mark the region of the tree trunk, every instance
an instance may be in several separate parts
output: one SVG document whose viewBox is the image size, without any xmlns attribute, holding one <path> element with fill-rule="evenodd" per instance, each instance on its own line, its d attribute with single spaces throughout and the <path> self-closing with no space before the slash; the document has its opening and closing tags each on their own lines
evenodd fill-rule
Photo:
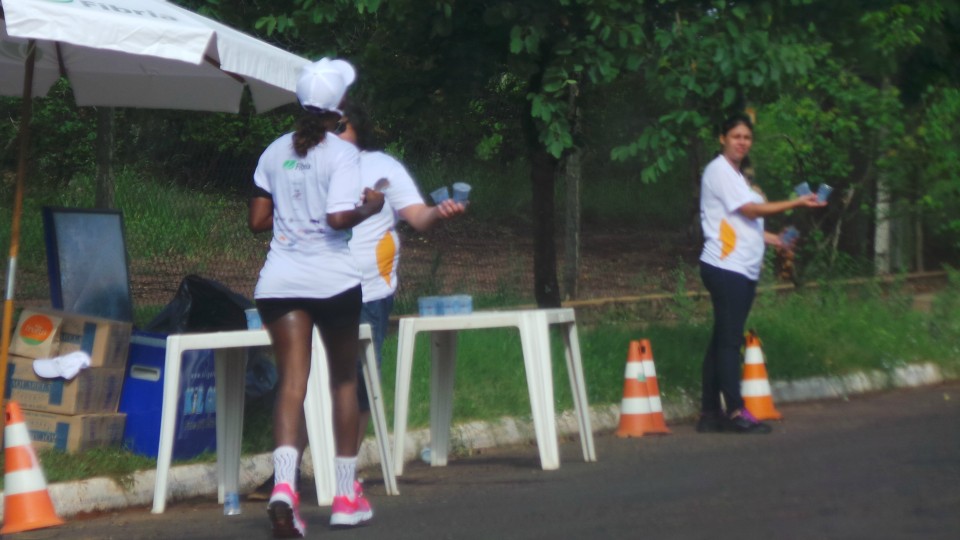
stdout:
<svg viewBox="0 0 960 540">
<path fill-rule="evenodd" d="M 876 223 L 874 237 L 874 261 L 875 273 L 879 275 L 890 274 L 890 202 L 889 191 L 883 178 L 878 176 L 876 190 L 875 217 Z"/>
<path fill-rule="evenodd" d="M 581 153 L 580 149 L 575 149 L 566 156 L 564 169 L 566 186 L 565 236 L 564 251 L 564 266 L 563 283 L 564 297 L 569 300 L 578 298 L 578 280 L 581 261 L 581 214 L 580 210 L 581 200 Z"/>
<path fill-rule="evenodd" d="M 96 165 L 97 169 L 95 187 L 95 208 L 115 208 L 115 181 L 112 168 L 114 143 L 114 109 L 109 107 L 98 107 L 97 114 Z"/>
<path fill-rule="evenodd" d="M 702 171 L 704 167 L 704 149 L 702 144 L 698 139 L 694 139 L 689 146 L 692 170 L 690 172 L 690 195 L 689 212 L 687 226 L 687 236 L 692 246 L 700 247 L 703 243 L 703 235 L 700 218 L 700 200 Z"/>
<path fill-rule="evenodd" d="M 915 269 L 918 272 L 925 272 L 924 247 L 923 219 L 922 210 L 918 210 L 914 217 L 913 225 L 914 227 L 914 247 Z"/>
<path fill-rule="evenodd" d="M 537 305 L 542 308 L 562 306 L 557 275 L 557 262 L 555 240 L 555 199 L 554 195 L 555 183 L 559 161 L 544 149 L 535 149 L 531 164 L 531 177 L 533 197 L 532 201 L 534 224 L 534 292 Z"/>
<path fill-rule="evenodd" d="M 924 208 L 922 204 L 922 186 L 918 176 L 914 176 L 911 181 L 913 194 L 911 198 L 909 217 L 911 225 L 913 229 L 913 238 L 914 242 L 913 247 L 913 269 L 918 272 L 925 272 L 924 241 Z"/>
<path fill-rule="evenodd" d="M 582 152 L 577 142 L 580 137 L 581 117 L 576 98 L 578 93 L 577 85 L 571 85 L 569 90 L 568 113 L 575 143 L 574 148 L 565 156 L 563 169 L 565 177 L 566 194 L 565 203 L 565 227 L 564 250 L 563 297 L 568 300 L 578 298 L 578 281 L 581 262 L 581 191 L 582 169 L 581 157 Z"/>
</svg>

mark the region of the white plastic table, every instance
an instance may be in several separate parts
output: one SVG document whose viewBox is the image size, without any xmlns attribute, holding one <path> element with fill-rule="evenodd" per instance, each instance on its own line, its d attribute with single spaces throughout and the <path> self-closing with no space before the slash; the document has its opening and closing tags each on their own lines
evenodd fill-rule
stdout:
<svg viewBox="0 0 960 540">
<path fill-rule="evenodd" d="M 400 318 L 395 402 L 394 455 L 394 473 L 402 476 L 404 464 L 404 443 L 408 419 L 409 395 L 416 334 L 420 332 L 430 332 L 432 346 L 430 452 L 432 466 L 447 465 L 450 429 L 452 417 L 454 376 L 458 332 L 463 330 L 515 327 L 519 330 L 535 431 L 543 470 L 551 470 L 560 467 L 556 427 L 549 331 L 551 325 L 562 325 L 566 360 L 584 458 L 588 462 L 596 461 L 574 309 L 569 308 L 474 313 L 466 315 L 408 317 Z"/>
<path fill-rule="evenodd" d="M 214 349 L 215 355 L 218 501 L 223 504 L 225 493 L 238 491 L 240 455 L 242 433 L 247 355 L 249 348 L 271 345 L 268 331 L 261 329 L 171 335 L 167 337 L 160 436 L 152 513 L 164 513 L 168 492 L 168 482 L 174 442 L 180 384 L 182 354 L 187 350 Z M 325 351 L 316 328 L 313 337 L 311 371 L 304 408 L 319 505 L 332 504 L 335 484 L 333 459 L 335 455 L 332 425 L 332 407 Z M 399 494 L 392 466 L 379 376 L 370 326 L 364 323 L 360 328 L 363 372 L 371 402 L 371 411 L 387 494 Z"/>
</svg>

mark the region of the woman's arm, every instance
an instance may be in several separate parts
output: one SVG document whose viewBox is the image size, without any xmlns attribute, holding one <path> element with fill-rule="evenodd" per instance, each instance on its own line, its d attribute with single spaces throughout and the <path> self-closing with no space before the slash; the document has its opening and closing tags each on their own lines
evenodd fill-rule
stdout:
<svg viewBox="0 0 960 540">
<path fill-rule="evenodd" d="M 764 242 L 768 245 L 776 247 L 786 247 L 783 243 L 780 235 L 775 234 L 764 230 Z"/>
<path fill-rule="evenodd" d="M 805 207 L 814 208 L 825 207 L 828 203 L 819 201 L 816 194 L 809 194 L 792 200 L 758 203 L 748 203 L 740 207 L 738 210 L 742 215 L 750 219 L 754 219 L 768 216 L 784 212 L 784 211 L 799 207 Z"/>
<path fill-rule="evenodd" d="M 331 228 L 338 230 L 342 230 L 352 228 L 370 217 L 378 213 L 383 208 L 384 202 L 384 197 L 383 193 L 365 187 L 363 195 L 363 200 L 362 204 L 354 209 L 346 211 L 331 213 L 327 215 L 327 221 Z"/>
<path fill-rule="evenodd" d="M 420 232 L 426 231 L 431 227 L 440 219 L 448 219 L 458 215 L 463 214 L 466 210 L 466 206 L 462 203 L 448 199 L 433 207 L 429 207 L 424 204 L 420 203 L 407 206 L 399 210 L 399 214 L 402 219 L 407 222 L 416 230 Z"/>
<path fill-rule="evenodd" d="M 273 202 L 271 198 L 258 196 L 250 199 L 248 217 L 248 226 L 252 233 L 256 233 L 271 230 L 273 225 Z"/>
</svg>

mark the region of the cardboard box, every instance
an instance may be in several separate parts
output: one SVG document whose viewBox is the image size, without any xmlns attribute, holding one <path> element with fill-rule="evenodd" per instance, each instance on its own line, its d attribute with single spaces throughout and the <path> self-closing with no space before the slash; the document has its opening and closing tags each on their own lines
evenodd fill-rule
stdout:
<svg viewBox="0 0 960 540">
<path fill-rule="evenodd" d="M 53 448 L 69 453 L 73 453 L 100 447 L 121 446 L 126 417 L 123 413 L 70 415 L 64 415 L 26 410 L 22 410 L 34 449 Z"/>
<path fill-rule="evenodd" d="M 60 311 L 47 308 L 31 308 L 23 310 L 12 338 L 10 352 L 15 355 L 32 358 L 52 358 L 80 350 L 87 352 L 91 358 L 91 367 L 99 367 L 123 369 L 126 364 L 132 327 L 132 323 Z"/>
<path fill-rule="evenodd" d="M 68 380 L 62 378 L 46 379 L 38 377 L 33 370 L 33 358 L 9 356 L 5 399 L 17 401 L 23 409 L 63 414 L 102 413 L 117 413 L 124 377 L 124 370 L 108 368 L 83 368 L 74 379 Z"/>
</svg>

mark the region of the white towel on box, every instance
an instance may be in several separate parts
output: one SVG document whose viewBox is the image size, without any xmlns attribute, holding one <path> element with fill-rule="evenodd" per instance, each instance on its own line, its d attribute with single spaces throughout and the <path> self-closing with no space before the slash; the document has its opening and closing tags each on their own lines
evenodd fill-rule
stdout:
<svg viewBox="0 0 960 540">
<path fill-rule="evenodd" d="M 44 378 L 56 378 L 61 377 L 69 380 L 73 378 L 79 373 L 81 369 L 88 368 L 91 363 L 91 358 L 89 354 L 83 351 L 76 351 L 65 355 L 48 359 L 38 359 L 33 362 L 33 369 L 37 376 Z"/>
</svg>

